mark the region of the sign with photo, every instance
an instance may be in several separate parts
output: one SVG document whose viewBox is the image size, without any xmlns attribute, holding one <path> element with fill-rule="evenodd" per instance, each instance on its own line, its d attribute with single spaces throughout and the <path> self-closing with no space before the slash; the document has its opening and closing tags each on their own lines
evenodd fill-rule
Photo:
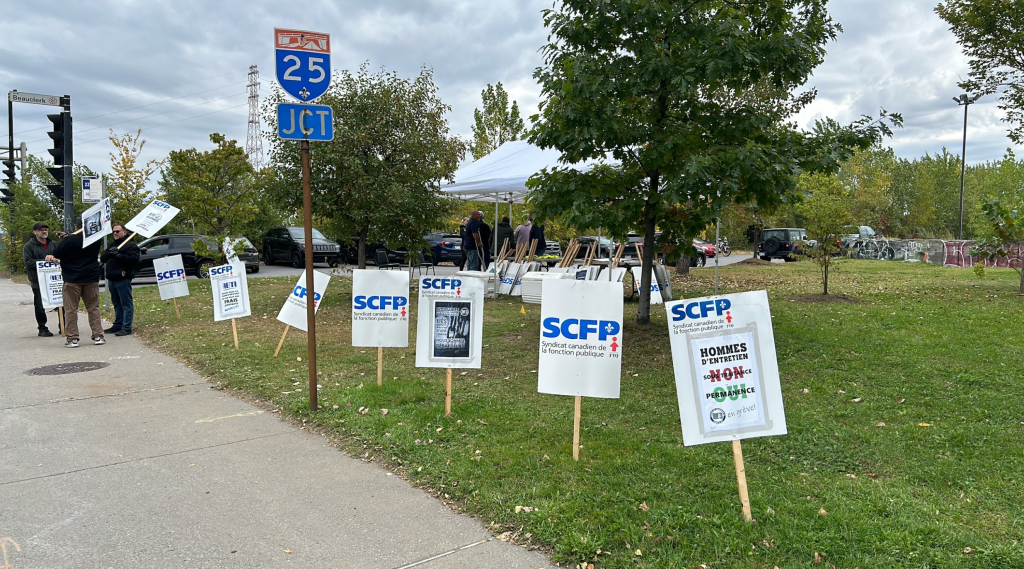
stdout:
<svg viewBox="0 0 1024 569">
<path fill-rule="evenodd" d="M 178 297 L 190 296 L 182 256 L 177 255 L 154 259 L 153 264 L 161 300 L 167 300 Z"/>
<path fill-rule="evenodd" d="M 213 297 L 214 320 L 218 321 L 251 316 L 245 268 L 243 263 L 233 263 L 210 268 L 210 280 Z"/>
<path fill-rule="evenodd" d="M 435 278 L 422 278 L 419 286 L 416 367 L 459 368 L 481 368 L 484 285 L 483 279 Z"/>
<path fill-rule="evenodd" d="M 410 279 L 408 271 L 353 270 L 352 301 L 352 347 L 408 347 Z"/>
<path fill-rule="evenodd" d="M 111 206 L 109 198 L 105 198 L 91 207 L 82 214 L 83 248 L 101 239 L 106 235 L 112 234 L 111 215 Z"/>
<path fill-rule="evenodd" d="M 181 211 L 179 209 L 159 200 L 155 200 L 148 205 L 137 215 L 124 226 L 126 230 L 134 232 L 147 237 L 152 237 L 163 227 Z"/>
<path fill-rule="evenodd" d="M 47 309 L 63 307 L 63 278 L 59 262 L 41 261 L 36 261 L 36 269 L 41 298 L 43 307 Z"/>
<path fill-rule="evenodd" d="M 651 280 L 651 285 L 650 302 L 652 305 L 664 303 L 659 285 L 656 278 L 654 271 L 652 271 Z M 631 267 L 630 271 L 633 276 L 635 290 L 639 293 L 641 289 L 642 270 L 641 267 Z"/>
<path fill-rule="evenodd" d="M 755 437 L 781 435 L 787 432 L 775 346 L 767 295 L 764 290 L 736 294 L 667 302 L 666 306 L 684 442 L 685 446 Z"/>
<path fill-rule="evenodd" d="M 307 300 L 309 296 L 306 286 L 306 273 L 304 269 L 291 292 L 285 301 L 277 317 L 278 320 L 290 326 L 308 332 L 307 315 Z M 314 289 L 312 296 L 314 300 L 314 314 L 318 311 L 319 306 L 331 278 L 329 274 L 313 271 Z"/>
<path fill-rule="evenodd" d="M 582 281 L 566 279 L 546 279 L 542 284 L 540 351 L 538 373 L 538 392 L 551 394 L 608 398 L 618 398 L 620 393 L 621 359 L 623 339 L 623 297 L 621 284 L 603 281 Z"/>
</svg>

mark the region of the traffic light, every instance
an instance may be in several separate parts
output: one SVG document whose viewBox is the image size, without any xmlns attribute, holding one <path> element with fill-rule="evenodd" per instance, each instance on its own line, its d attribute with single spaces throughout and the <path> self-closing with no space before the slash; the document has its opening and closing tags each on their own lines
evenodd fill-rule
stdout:
<svg viewBox="0 0 1024 569">
<path fill-rule="evenodd" d="M 3 174 L 7 188 L 0 188 L 0 203 L 11 203 L 13 196 L 12 188 L 16 180 L 15 175 L 15 162 L 11 156 L 12 159 L 2 161 L 4 167 Z"/>
<path fill-rule="evenodd" d="M 54 167 L 47 167 L 48 171 L 58 183 L 54 184 L 48 184 L 47 188 L 63 201 L 66 194 L 65 190 L 70 188 L 72 181 L 72 174 L 71 169 L 73 165 L 71 116 L 69 112 L 62 112 L 58 114 L 50 114 L 46 116 L 53 124 L 53 130 L 47 133 L 53 141 L 53 148 L 47 150 L 54 158 Z"/>
</svg>

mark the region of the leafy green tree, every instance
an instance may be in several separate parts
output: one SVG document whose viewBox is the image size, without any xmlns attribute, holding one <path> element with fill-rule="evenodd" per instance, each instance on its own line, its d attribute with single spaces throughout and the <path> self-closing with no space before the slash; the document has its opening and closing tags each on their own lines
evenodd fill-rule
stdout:
<svg viewBox="0 0 1024 569">
<path fill-rule="evenodd" d="M 106 179 L 107 193 L 111 199 L 112 219 L 128 221 L 137 214 L 151 201 L 162 196 L 152 194 L 146 187 L 152 175 L 162 167 L 166 160 L 150 160 L 142 165 L 138 163 L 147 140 L 141 138 L 141 129 L 133 136 L 129 132 L 117 137 L 111 129 L 109 137 L 117 153 L 110 153 L 112 172 Z"/>
<path fill-rule="evenodd" d="M 517 102 L 513 101 L 510 109 L 508 102 L 509 97 L 500 81 L 495 88 L 489 84 L 481 93 L 484 110 L 474 109 L 473 141 L 469 148 L 475 161 L 488 154 L 505 142 L 519 140 L 525 131 L 524 123 L 521 118 Z"/>
<path fill-rule="evenodd" d="M 314 216 L 326 222 L 324 229 L 343 240 L 357 235 L 360 268 L 365 267 L 365 246 L 369 239 L 386 242 L 392 248 L 407 246 L 411 252 L 420 249 L 425 234 L 438 226 L 454 209 L 454 201 L 439 191 L 440 182 L 451 178 L 465 152 L 465 144 L 457 137 L 450 134 L 445 114 L 451 110 L 438 96 L 431 69 L 423 68 L 418 76 L 410 80 L 382 70 L 372 75 L 364 63 L 355 75 L 343 70 L 336 74 L 329 91 L 317 101 L 332 106 L 334 113 L 334 137 L 332 141 L 311 143 L 311 190 Z M 270 187 L 288 207 L 301 208 L 301 155 L 299 142 L 275 140 L 269 154 L 276 175 Z M 280 92 L 268 103 L 266 116 L 270 130 L 276 130 L 277 118 L 272 105 L 281 99 Z"/>
<path fill-rule="evenodd" d="M 816 246 L 805 249 L 804 255 L 819 266 L 823 285 L 823 295 L 828 295 L 829 278 L 839 257 L 841 239 L 844 233 L 844 229 L 851 221 L 850 193 L 836 177 L 821 174 L 805 174 L 800 177 L 798 189 L 809 197 L 796 207 L 805 218 L 809 237 L 817 241 Z"/>
<path fill-rule="evenodd" d="M 1012 207 L 1002 203 L 998 197 L 990 197 L 982 201 L 982 206 L 984 213 L 991 224 L 989 236 L 979 239 L 972 253 L 993 261 L 999 258 L 1008 258 L 1011 266 L 1021 275 L 1019 290 L 1019 294 L 1024 295 L 1024 250 L 1019 246 L 1024 240 L 1024 204 L 1018 204 Z"/>
<path fill-rule="evenodd" d="M 611 155 L 620 165 L 597 167 L 584 172 L 561 166 L 533 177 L 532 207 L 546 217 L 558 217 L 575 227 L 604 227 L 618 237 L 635 228 L 644 234 L 644 266 L 637 322 L 648 323 L 656 228 L 661 228 L 663 245 L 687 247 L 689 237 L 703 231 L 721 210 L 732 203 L 757 203 L 768 210 L 781 204 L 802 171 L 832 171 L 856 148 L 864 148 L 891 132 L 885 122 L 867 117 L 845 128 L 831 119 L 818 122 L 811 133 L 796 128 L 793 116 L 815 98 L 813 89 L 794 95 L 825 56 L 824 44 L 835 38 L 839 28 L 826 13 L 824 0 L 769 0 L 765 2 L 641 0 L 565 0 L 544 13 L 550 42 L 542 48 L 546 64 L 533 75 L 542 85 L 543 101 L 530 139 L 541 148 L 558 148 L 566 165 Z M 891 123 L 901 124 L 900 115 L 890 115 Z"/>
<path fill-rule="evenodd" d="M 959 83 L 962 88 L 976 95 L 994 94 L 1001 91 L 999 108 L 1006 112 L 1004 121 L 1010 124 L 1009 138 L 1018 144 L 1024 144 L 1024 0 L 946 0 L 935 8 L 936 13 L 949 24 L 952 31 L 970 59 L 970 69 L 968 79 Z"/>
</svg>

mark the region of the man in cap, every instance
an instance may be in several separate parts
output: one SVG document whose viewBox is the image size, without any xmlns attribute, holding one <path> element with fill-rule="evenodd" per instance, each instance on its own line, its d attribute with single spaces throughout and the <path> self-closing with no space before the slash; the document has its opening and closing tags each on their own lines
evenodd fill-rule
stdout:
<svg viewBox="0 0 1024 569">
<path fill-rule="evenodd" d="M 99 345 L 105 344 L 99 305 L 99 281 L 101 269 L 99 254 L 103 241 L 98 240 L 83 248 L 84 235 L 82 231 L 63 239 L 52 253 L 44 259 L 50 261 L 56 260 L 60 262 L 64 282 L 63 297 L 63 306 L 65 314 L 65 347 L 77 348 L 79 344 L 78 311 L 80 301 L 84 300 L 92 333 L 91 338 L 94 344 Z"/>
<path fill-rule="evenodd" d="M 140 249 L 133 241 L 127 241 L 128 235 L 122 224 L 114 224 L 112 231 L 114 239 L 113 243 L 100 257 L 101 262 L 105 263 L 105 271 L 110 287 L 110 297 L 115 310 L 115 319 L 112 326 L 103 332 L 108 333 L 113 333 L 117 336 L 131 335 L 134 311 L 132 292 L 132 280 L 135 275 L 135 269 L 139 262 L 141 254 Z"/>
<path fill-rule="evenodd" d="M 46 312 L 42 304 L 42 297 L 36 267 L 37 261 L 43 261 L 56 249 L 57 243 L 48 238 L 48 224 L 40 222 L 33 225 L 33 238 L 27 242 L 23 248 L 23 259 L 29 282 L 33 292 L 33 299 L 38 330 L 38 337 L 50 337 L 54 335 L 48 329 Z"/>
</svg>

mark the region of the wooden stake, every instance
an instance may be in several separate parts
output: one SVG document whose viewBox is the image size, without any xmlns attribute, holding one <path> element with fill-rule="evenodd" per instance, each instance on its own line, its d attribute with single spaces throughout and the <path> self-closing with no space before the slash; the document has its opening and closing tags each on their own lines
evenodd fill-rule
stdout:
<svg viewBox="0 0 1024 569">
<path fill-rule="evenodd" d="M 238 349 L 239 347 L 238 337 L 237 330 L 236 319 L 232 318 L 231 320 L 232 324 L 232 328 L 235 348 Z"/>
<path fill-rule="evenodd" d="M 447 368 L 446 375 L 446 389 L 445 412 L 445 416 L 451 416 L 451 405 L 452 383 L 452 368 Z"/>
<path fill-rule="evenodd" d="M 118 249 L 120 249 L 126 244 L 138 233 L 135 232 L 131 232 L 133 233 L 118 246 Z"/>
<path fill-rule="evenodd" d="M 286 325 L 286 326 L 280 340 L 276 350 L 275 349 L 274 357 L 277 357 L 282 347 L 286 337 L 290 329 L 290 325 Z"/>
<path fill-rule="evenodd" d="M 741 440 L 732 440 L 732 447 L 738 484 L 739 495 L 744 519 L 747 522 L 752 522 L 752 517 L 745 472 L 745 468 L 742 453 Z"/>
<path fill-rule="evenodd" d="M 378 386 L 382 386 L 382 375 L 383 353 L 383 347 L 378 347 L 377 377 L 377 382 Z"/>
<path fill-rule="evenodd" d="M 181 319 L 179 307 L 175 296 L 173 300 L 176 313 L 177 317 L 177 319 Z"/>
<path fill-rule="evenodd" d="M 66 335 L 66 324 L 64 311 L 62 307 L 58 307 L 58 316 L 60 332 L 61 335 Z"/>
<path fill-rule="evenodd" d="M 578 461 L 579 457 L 580 428 L 581 414 L 581 404 L 582 396 L 575 396 L 574 422 L 573 443 L 573 457 L 574 461 Z"/>
<path fill-rule="evenodd" d="M 535 239 L 531 241 L 529 251 L 528 262 L 533 262 L 534 260 L 535 252 L 539 244 L 539 240 Z"/>
</svg>

